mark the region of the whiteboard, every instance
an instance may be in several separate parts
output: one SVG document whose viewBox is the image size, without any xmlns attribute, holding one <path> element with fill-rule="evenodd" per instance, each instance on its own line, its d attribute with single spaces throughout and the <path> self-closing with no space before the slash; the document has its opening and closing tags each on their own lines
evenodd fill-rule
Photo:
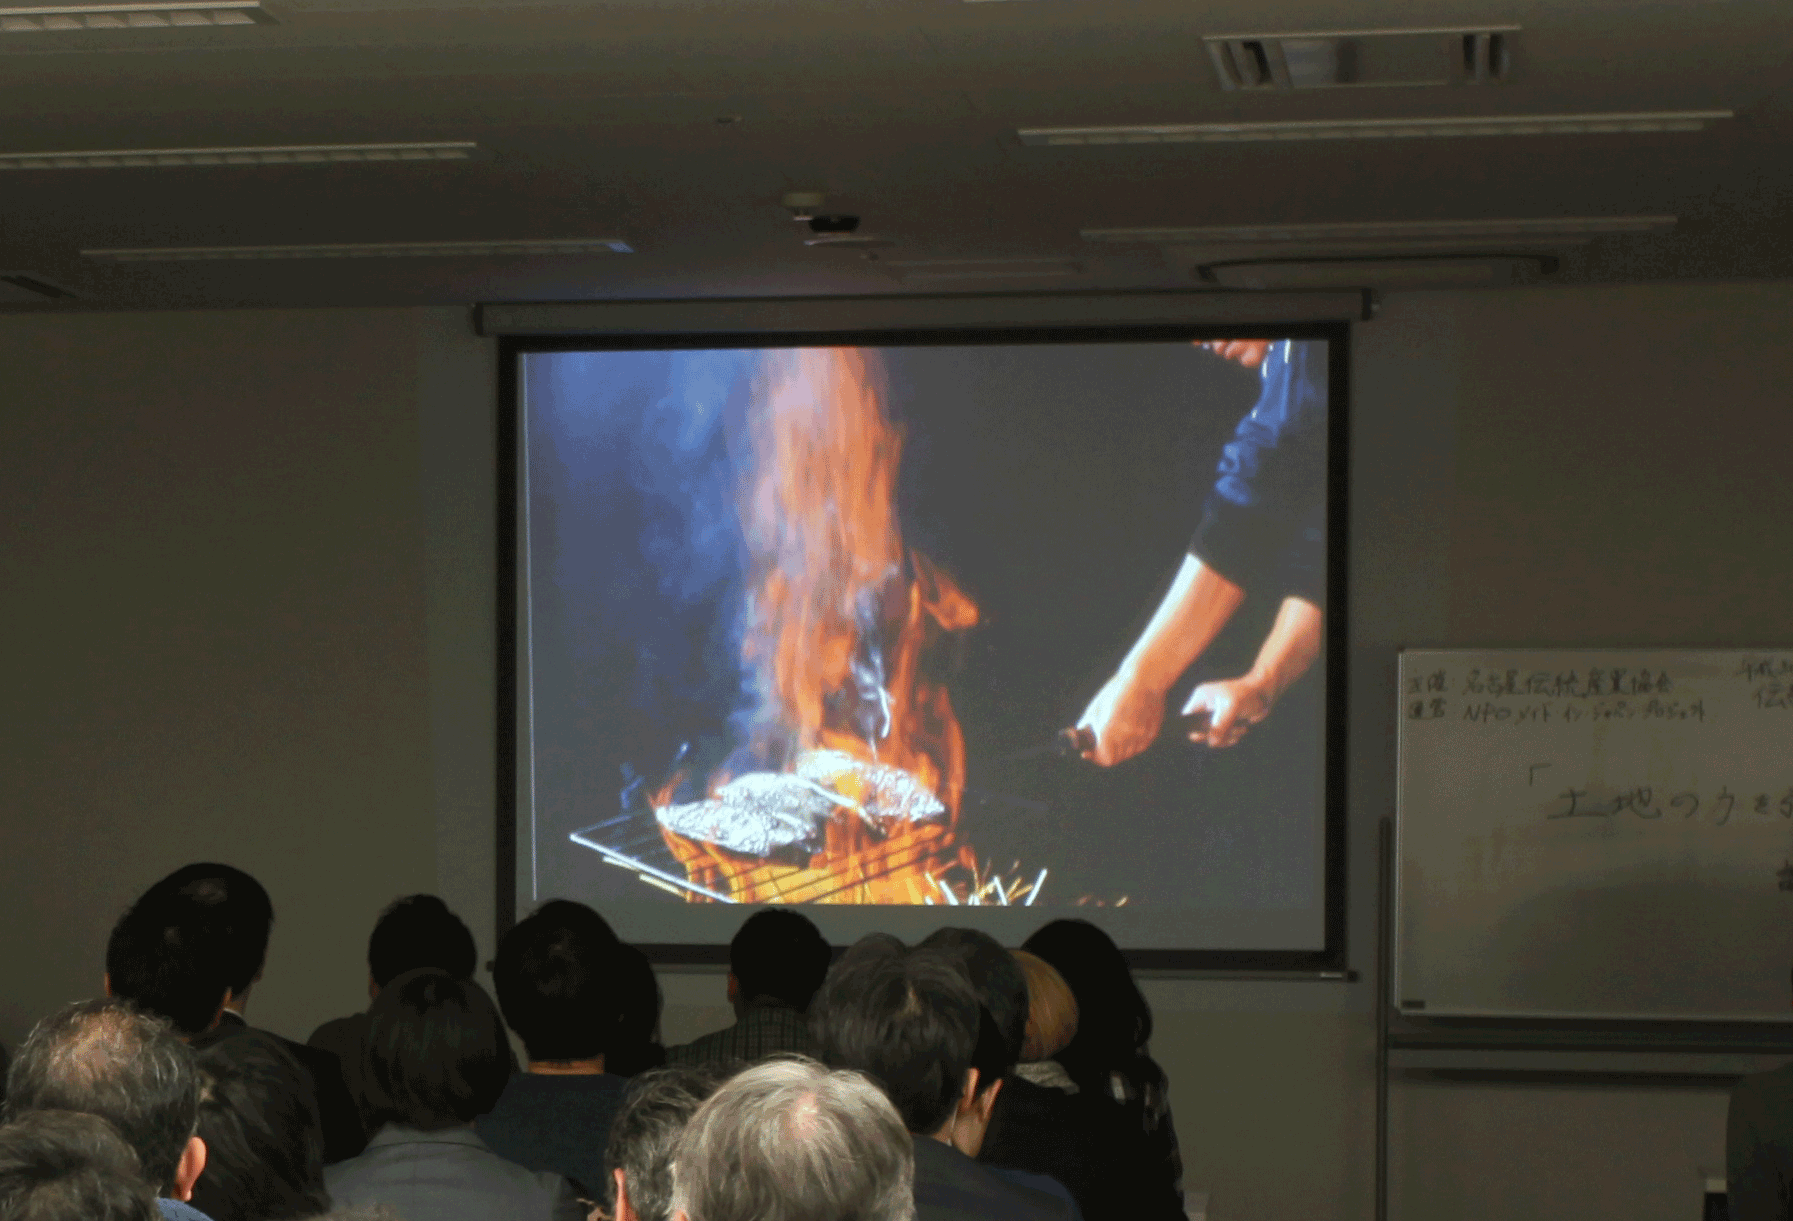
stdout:
<svg viewBox="0 0 1793 1221">
<path fill-rule="evenodd" d="M 1413 1015 L 1793 1021 L 1793 649 L 1704 651 L 1576 650 L 1408 651 L 1401 654 L 1393 1002 Z"/>
</svg>

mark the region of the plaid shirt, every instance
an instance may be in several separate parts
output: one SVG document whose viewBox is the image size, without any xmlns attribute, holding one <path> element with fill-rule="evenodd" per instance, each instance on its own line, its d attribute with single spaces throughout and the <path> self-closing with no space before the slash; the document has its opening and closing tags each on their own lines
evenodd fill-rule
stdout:
<svg viewBox="0 0 1793 1221">
<path fill-rule="evenodd" d="M 748 1005 L 738 1021 L 730 1027 L 699 1038 L 687 1044 L 668 1049 L 667 1064 L 691 1065 L 735 1060 L 753 1062 L 783 1051 L 813 1055 L 805 1016 L 798 1010 L 778 1002 L 757 1001 Z"/>
</svg>

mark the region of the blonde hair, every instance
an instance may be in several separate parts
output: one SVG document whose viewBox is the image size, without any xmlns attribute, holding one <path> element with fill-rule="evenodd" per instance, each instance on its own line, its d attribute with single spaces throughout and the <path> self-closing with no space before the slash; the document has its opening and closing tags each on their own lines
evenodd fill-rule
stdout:
<svg viewBox="0 0 1793 1221">
<path fill-rule="evenodd" d="M 1024 1063 L 1049 1059 L 1069 1044 L 1076 1034 L 1078 1025 L 1078 1007 L 1074 996 L 1061 974 L 1048 962 L 1024 949 L 1011 952 L 1021 967 L 1026 980 L 1028 995 L 1028 1021 L 1020 1058 Z"/>
</svg>

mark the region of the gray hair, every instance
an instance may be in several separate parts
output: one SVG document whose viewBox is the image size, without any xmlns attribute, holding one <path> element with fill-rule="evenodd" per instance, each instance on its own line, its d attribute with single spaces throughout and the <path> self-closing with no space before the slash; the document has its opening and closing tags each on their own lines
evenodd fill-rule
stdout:
<svg viewBox="0 0 1793 1221">
<path fill-rule="evenodd" d="M 609 1204 L 610 1216 L 616 1216 L 614 1171 L 623 1170 L 630 1207 L 640 1221 L 670 1221 L 673 1212 L 671 1166 L 675 1147 L 690 1118 L 730 1075 L 732 1065 L 672 1066 L 647 1072 L 634 1079 L 611 1127 L 605 1153 L 605 1183 L 584 1185 Z"/>
<path fill-rule="evenodd" d="M 854 1071 L 830 1071 L 810 1059 L 777 1059 L 743 1071 L 715 1093 L 693 1116 L 676 1148 L 673 1171 L 674 1207 L 693 1221 L 914 1221 L 912 1138 L 893 1105 L 870 1079 Z"/>
</svg>

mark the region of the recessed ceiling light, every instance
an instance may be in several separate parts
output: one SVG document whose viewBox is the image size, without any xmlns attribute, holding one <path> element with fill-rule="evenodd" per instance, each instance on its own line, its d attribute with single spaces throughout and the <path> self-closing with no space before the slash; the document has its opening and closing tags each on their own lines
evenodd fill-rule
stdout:
<svg viewBox="0 0 1793 1221">
<path fill-rule="evenodd" d="M 275 23 L 258 0 L 215 0 L 199 3 L 160 2 L 154 0 L 138 3 L 6 7 L 0 10 L 0 34 L 50 33 L 95 30 L 156 30 L 160 29 L 244 26 Z"/>
<path fill-rule="evenodd" d="M 1370 139 L 1443 138 L 1450 137 L 1623 134 L 1701 131 L 1710 123 L 1734 117 L 1731 110 L 1689 111 L 1365 119 L 1211 123 L 1021 129 L 1017 133 L 1023 145 L 1038 147 Z"/>
<path fill-rule="evenodd" d="M 467 160 L 478 152 L 478 144 L 470 141 L 367 144 L 309 145 L 70 151 L 27 153 L 0 153 L 0 170 L 43 170 L 210 167 L 252 165 L 316 165 Z"/>
<path fill-rule="evenodd" d="M 565 254 L 626 254 L 635 252 L 628 243 L 618 239 L 544 239 L 536 240 L 336 244 L 110 249 L 81 250 L 82 257 L 103 262 L 162 262 L 423 257 L 508 257 Z"/>
<path fill-rule="evenodd" d="M 1259 225 L 1083 229 L 1080 236 L 1089 241 L 1151 244 L 1287 244 L 1376 242 L 1426 240 L 1463 241 L 1467 240 L 1548 239 L 1564 244 L 1580 244 L 1601 236 L 1671 232 L 1679 219 L 1673 215 L 1635 215 L 1607 217 L 1555 217 L 1323 223 L 1299 225 Z"/>
</svg>

